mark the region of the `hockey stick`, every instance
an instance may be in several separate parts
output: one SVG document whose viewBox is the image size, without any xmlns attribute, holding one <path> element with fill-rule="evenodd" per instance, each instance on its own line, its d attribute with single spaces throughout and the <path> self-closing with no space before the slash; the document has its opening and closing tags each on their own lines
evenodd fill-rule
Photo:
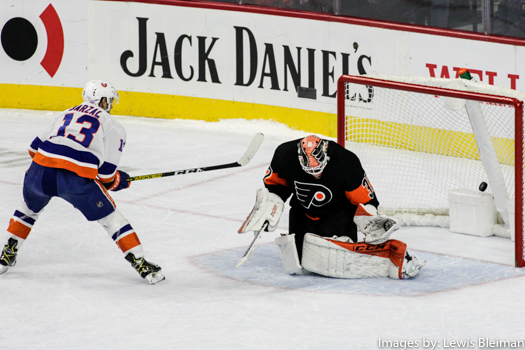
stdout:
<svg viewBox="0 0 525 350">
<path fill-rule="evenodd" d="M 261 232 L 265 230 L 267 227 L 269 223 L 267 221 L 263 226 L 260 231 L 254 231 L 254 237 L 248 248 L 243 255 L 235 267 L 239 267 L 243 265 L 249 258 L 252 255 L 256 248 L 256 241 L 260 236 Z"/>
<path fill-rule="evenodd" d="M 259 148 L 262 143 L 264 139 L 264 135 L 261 133 L 257 133 L 254 137 L 243 156 L 236 162 L 231 163 L 212 166 L 200 167 L 174 171 L 147 175 L 143 175 L 131 177 L 128 178 L 127 181 L 133 181 L 172 176 L 188 174 L 193 173 L 198 173 L 208 171 L 224 169 L 228 168 L 244 166 L 251 160 Z"/>
</svg>

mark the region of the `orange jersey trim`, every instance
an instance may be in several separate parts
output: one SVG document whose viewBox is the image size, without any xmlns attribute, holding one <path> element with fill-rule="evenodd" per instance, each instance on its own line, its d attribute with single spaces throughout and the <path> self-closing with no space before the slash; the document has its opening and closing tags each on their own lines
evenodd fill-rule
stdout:
<svg viewBox="0 0 525 350">
<path fill-rule="evenodd" d="M 320 218 L 311 216 L 305 213 L 306 216 L 310 219 L 316 221 L 316 220 L 320 220 Z"/>
<path fill-rule="evenodd" d="M 26 240 L 31 230 L 31 228 L 23 224 L 16 220 L 12 219 L 10 219 L 9 225 L 7 231 L 16 236 L 20 238 Z"/>
<path fill-rule="evenodd" d="M 119 173 L 118 172 L 110 178 L 104 178 L 98 177 L 98 180 L 103 183 L 106 184 L 108 184 L 114 181 L 115 180 L 117 175 L 115 175 Z"/>
<path fill-rule="evenodd" d="M 354 205 L 358 205 L 360 203 L 367 203 L 373 198 L 370 196 L 370 192 L 371 193 L 369 189 L 363 186 L 361 186 L 356 189 L 352 191 L 345 191 L 346 196 L 349 201 Z"/>
<path fill-rule="evenodd" d="M 33 161 L 40 165 L 47 167 L 54 168 L 65 169 L 73 172 L 82 177 L 93 179 L 97 179 L 96 178 L 98 174 L 98 169 L 96 169 L 80 166 L 72 162 L 67 161 L 62 159 L 46 157 L 40 153 L 36 153 L 33 159 Z"/>
<path fill-rule="evenodd" d="M 280 178 L 278 174 L 276 173 L 272 173 L 272 174 L 264 179 L 264 183 L 268 185 L 279 185 L 288 186 L 287 181 L 284 179 Z"/>
<path fill-rule="evenodd" d="M 140 240 L 135 232 L 132 233 L 127 235 L 116 242 L 117 246 L 121 249 L 123 253 L 125 253 L 129 250 L 141 244 Z"/>
</svg>

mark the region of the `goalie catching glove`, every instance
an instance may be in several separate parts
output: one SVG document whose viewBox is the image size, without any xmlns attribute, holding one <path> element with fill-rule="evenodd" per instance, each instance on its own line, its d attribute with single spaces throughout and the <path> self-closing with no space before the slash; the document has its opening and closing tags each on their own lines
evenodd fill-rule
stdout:
<svg viewBox="0 0 525 350">
<path fill-rule="evenodd" d="M 256 203 L 250 214 L 245 221 L 237 233 L 244 233 L 250 231 L 261 231 L 266 223 L 268 223 L 268 225 L 264 231 L 274 232 L 284 209 L 284 202 L 278 195 L 269 192 L 267 188 L 262 188 L 256 191 Z"/>
<path fill-rule="evenodd" d="M 373 205 L 367 204 L 368 205 L 359 204 L 354 217 L 354 221 L 361 232 L 365 235 L 364 242 L 371 244 L 380 244 L 389 240 L 391 234 L 395 231 L 399 229 L 399 225 L 395 220 L 377 215 L 377 210 Z"/>
</svg>

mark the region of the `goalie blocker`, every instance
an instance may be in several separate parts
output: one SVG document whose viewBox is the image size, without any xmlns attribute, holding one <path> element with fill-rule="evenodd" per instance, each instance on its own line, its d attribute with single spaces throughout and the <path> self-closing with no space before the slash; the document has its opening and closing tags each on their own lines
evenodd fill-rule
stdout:
<svg viewBox="0 0 525 350">
<path fill-rule="evenodd" d="M 261 231 L 267 221 L 268 225 L 265 230 L 272 233 L 276 228 L 284 208 L 284 202 L 278 195 L 271 193 L 265 188 L 257 189 L 256 198 L 256 202 L 251 212 L 237 233 L 244 233 L 250 231 Z"/>
<path fill-rule="evenodd" d="M 347 237 L 339 237 L 329 238 L 307 233 L 304 238 L 302 257 L 302 267 L 298 258 L 293 235 L 283 235 L 275 240 L 279 248 L 282 261 L 286 272 L 290 274 L 300 274 L 303 269 L 312 272 L 329 277 L 346 278 L 389 277 L 395 279 L 406 279 L 416 276 L 420 270 L 426 263 L 426 261 L 421 262 L 414 256 L 408 255 L 406 243 L 396 240 L 389 240 L 380 244 L 354 243 Z"/>
</svg>

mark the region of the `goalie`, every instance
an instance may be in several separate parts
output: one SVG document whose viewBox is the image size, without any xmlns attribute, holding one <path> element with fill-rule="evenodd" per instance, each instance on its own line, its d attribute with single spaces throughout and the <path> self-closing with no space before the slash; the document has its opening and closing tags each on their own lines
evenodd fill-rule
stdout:
<svg viewBox="0 0 525 350">
<path fill-rule="evenodd" d="M 276 240 L 285 270 L 290 274 L 298 274 L 305 270 L 332 277 L 349 278 L 376 277 L 407 278 L 414 277 L 426 262 L 408 254 L 405 243 L 395 240 L 390 240 L 390 235 L 400 227 L 394 220 L 377 215 L 378 199 L 356 155 L 333 141 L 325 140 L 311 134 L 303 139 L 282 143 L 276 150 L 263 180 L 265 187 L 258 190 L 255 207 L 239 230 L 239 233 L 264 230 L 272 232 L 276 229 L 286 201 L 290 196 L 289 227 L 290 234 L 280 236 Z M 364 242 L 358 242 L 358 228 L 364 235 Z"/>
</svg>

